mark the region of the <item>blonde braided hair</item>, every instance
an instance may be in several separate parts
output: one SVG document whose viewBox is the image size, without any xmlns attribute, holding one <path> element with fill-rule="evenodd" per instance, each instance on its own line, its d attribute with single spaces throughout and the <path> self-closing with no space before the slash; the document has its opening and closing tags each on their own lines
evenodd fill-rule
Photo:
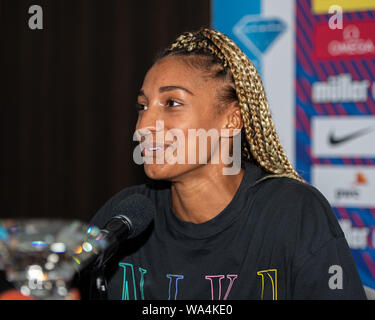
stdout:
<svg viewBox="0 0 375 320">
<path fill-rule="evenodd" d="M 282 147 L 275 129 L 261 79 L 255 67 L 246 55 L 233 41 L 223 34 L 215 30 L 206 28 L 202 28 L 196 32 L 187 32 L 179 36 L 162 55 L 162 57 L 170 55 L 194 55 L 199 56 L 204 55 L 209 56 L 215 60 L 210 66 L 220 64 L 222 68 L 221 75 L 229 73 L 234 84 L 235 94 L 238 102 L 243 123 L 243 131 L 242 133 L 245 138 L 242 149 L 242 156 L 247 161 L 255 160 L 257 164 L 272 175 L 267 176 L 264 178 L 275 177 L 281 177 L 285 176 L 305 182 L 293 168 Z"/>
</svg>

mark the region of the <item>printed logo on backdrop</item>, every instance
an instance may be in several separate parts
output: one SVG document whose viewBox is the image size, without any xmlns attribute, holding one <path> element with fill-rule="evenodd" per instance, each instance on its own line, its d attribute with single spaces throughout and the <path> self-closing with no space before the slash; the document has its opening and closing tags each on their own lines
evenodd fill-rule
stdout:
<svg viewBox="0 0 375 320">
<path fill-rule="evenodd" d="M 251 53 L 256 59 L 251 59 L 257 69 L 261 71 L 261 65 L 262 57 L 276 40 L 286 29 L 286 24 L 278 18 L 263 17 L 258 15 L 245 15 L 233 27 L 233 32 L 242 43 Z"/>
<path fill-rule="evenodd" d="M 362 21 L 364 22 L 348 23 L 344 25 L 343 29 L 337 29 L 333 30 L 325 23 L 315 25 L 314 34 L 314 55 L 315 59 L 328 59 L 360 57 L 375 57 L 375 21 Z"/>
<path fill-rule="evenodd" d="M 336 158 L 340 157 L 347 158 L 375 158 L 375 116 L 347 116 L 343 117 L 337 116 L 315 116 L 311 118 L 311 137 L 312 143 L 311 154 L 316 158 Z"/>
<path fill-rule="evenodd" d="M 312 83 L 311 99 L 313 103 L 331 103 L 366 102 L 369 96 L 369 89 L 371 83 L 369 79 L 357 80 L 353 80 L 350 73 L 344 73 L 336 75 L 328 76 L 327 81 L 316 81 Z"/>
<path fill-rule="evenodd" d="M 332 146 L 337 146 L 360 137 L 368 134 L 375 130 L 375 128 L 373 127 L 369 127 L 361 129 L 360 129 L 344 135 L 338 136 L 332 131 L 329 135 L 329 144 Z"/>
<path fill-rule="evenodd" d="M 332 205 L 336 207 L 363 208 L 375 208 L 375 199 L 374 195 L 375 181 L 375 166 L 345 166 L 323 165 L 315 165 L 312 169 L 312 182 L 324 195 L 330 203 Z"/>
</svg>

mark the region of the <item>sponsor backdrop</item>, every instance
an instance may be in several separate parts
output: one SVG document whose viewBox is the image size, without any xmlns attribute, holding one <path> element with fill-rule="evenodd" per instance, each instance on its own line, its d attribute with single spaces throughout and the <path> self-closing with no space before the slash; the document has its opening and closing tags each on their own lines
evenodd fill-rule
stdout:
<svg viewBox="0 0 375 320">
<path fill-rule="evenodd" d="M 261 72 L 275 124 L 287 153 L 301 175 L 320 190 L 330 202 L 347 239 L 364 285 L 368 288 L 375 289 L 375 0 L 267 0 L 237 1 L 212 0 L 212 25 L 236 41 Z"/>
<path fill-rule="evenodd" d="M 375 290 L 375 116 L 375 85 L 375 1 L 305 0 L 297 0 L 296 5 L 296 161 L 297 170 L 323 193 L 330 202 L 338 219 L 347 239 L 364 285 Z M 334 4 L 340 7 L 329 15 L 329 8 Z"/>
</svg>

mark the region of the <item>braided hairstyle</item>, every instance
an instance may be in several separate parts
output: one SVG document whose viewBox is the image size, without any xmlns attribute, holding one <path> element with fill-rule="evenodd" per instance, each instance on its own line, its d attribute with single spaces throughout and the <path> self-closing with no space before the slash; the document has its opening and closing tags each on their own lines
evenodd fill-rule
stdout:
<svg viewBox="0 0 375 320">
<path fill-rule="evenodd" d="M 158 58 L 159 60 L 167 56 L 185 56 L 188 63 L 197 68 L 203 69 L 208 77 L 224 80 L 227 84 L 218 95 L 218 102 L 230 102 L 237 101 L 239 106 L 243 125 L 241 132 L 242 136 L 242 160 L 254 162 L 270 174 L 267 177 L 274 177 L 285 176 L 305 182 L 293 168 L 286 155 L 281 145 L 273 123 L 261 79 L 255 67 L 246 55 L 233 41 L 223 34 L 215 30 L 207 28 L 203 28 L 195 32 L 187 32 L 179 36 Z M 218 113 L 225 104 L 219 103 Z"/>
</svg>

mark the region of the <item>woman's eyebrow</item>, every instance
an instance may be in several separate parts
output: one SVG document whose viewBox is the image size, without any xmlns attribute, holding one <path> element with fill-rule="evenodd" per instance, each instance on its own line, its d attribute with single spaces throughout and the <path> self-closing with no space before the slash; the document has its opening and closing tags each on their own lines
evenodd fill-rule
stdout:
<svg viewBox="0 0 375 320">
<path fill-rule="evenodd" d="M 138 97 L 142 96 L 146 98 L 147 98 L 146 94 L 145 94 L 143 89 L 141 89 L 138 94 Z"/>
<path fill-rule="evenodd" d="M 172 86 L 164 86 L 159 88 L 159 91 L 160 93 L 168 91 L 177 90 L 182 90 L 192 95 L 194 95 L 191 91 L 183 87 L 174 85 L 170 85 Z"/>
<path fill-rule="evenodd" d="M 192 95 L 194 95 L 191 91 L 183 87 L 175 85 L 172 85 L 168 86 L 164 86 L 159 88 L 159 92 L 161 93 L 174 90 L 182 90 Z M 147 97 L 143 89 L 141 89 L 138 94 L 138 97 L 142 97 L 140 96 L 147 98 Z"/>
</svg>

